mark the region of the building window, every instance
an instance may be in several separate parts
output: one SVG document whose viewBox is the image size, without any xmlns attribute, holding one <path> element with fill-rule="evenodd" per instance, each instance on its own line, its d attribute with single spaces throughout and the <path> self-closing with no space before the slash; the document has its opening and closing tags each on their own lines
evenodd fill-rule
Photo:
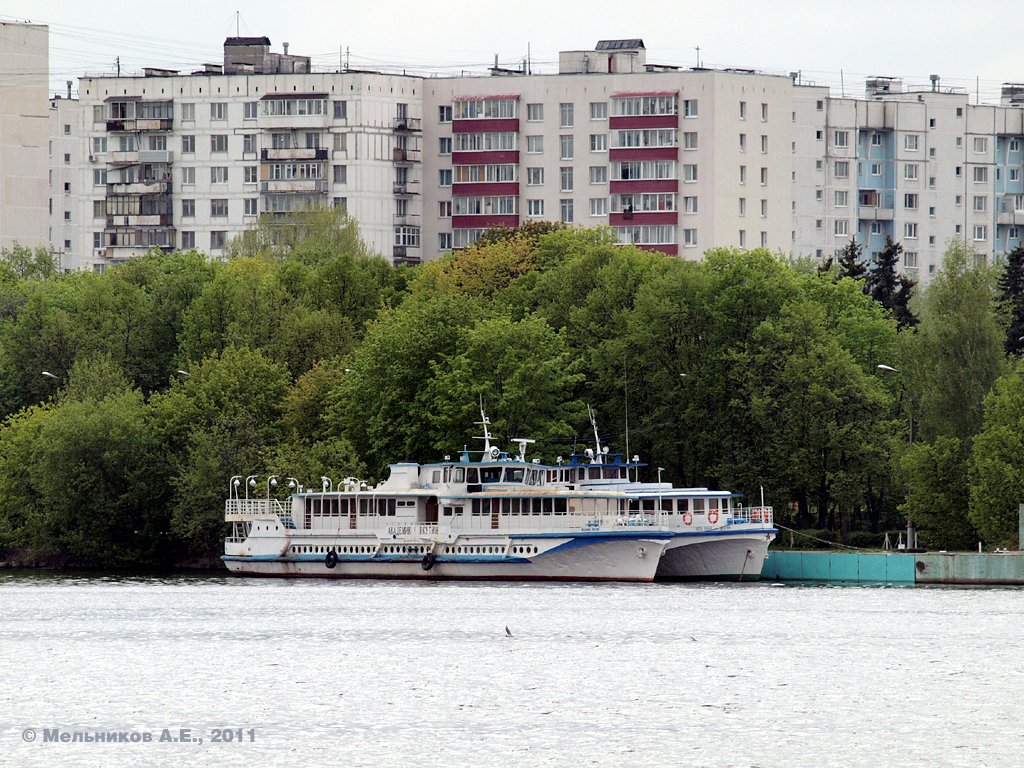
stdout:
<svg viewBox="0 0 1024 768">
<path fill-rule="evenodd" d="M 443 106 L 439 106 L 439 122 L 443 124 L 450 123 L 452 122 L 452 117 L 453 111 L 451 105 L 445 105 Z"/>
<path fill-rule="evenodd" d="M 739 238 L 738 240 L 740 248 L 746 248 L 746 230 L 739 230 L 738 233 Z"/>
<path fill-rule="evenodd" d="M 527 168 L 527 186 L 538 186 L 544 184 L 544 169 L 540 167 Z"/>
<path fill-rule="evenodd" d="M 915 134 L 908 134 L 904 136 L 904 148 L 908 151 L 918 151 L 919 147 L 919 137 Z"/>
<path fill-rule="evenodd" d="M 974 152 L 979 154 L 987 152 L 987 137 L 975 137 L 973 140 L 973 144 Z"/>
<path fill-rule="evenodd" d="M 848 131 L 834 131 L 834 144 L 835 148 L 849 148 L 849 135 Z"/>
<path fill-rule="evenodd" d="M 904 165 L 904 180 L 909 181 L 918 181 L 918 165 L 915 163 L 908 163 Z"/>
<path fill-rule="evenodd" d="M 607 198 L 603 197 L 597 198 L 590 198 L 590 217 L 602 217 L 607 215 Z"/>
<path fill-rule="evenodd" d="M 683 209 L 685 214 L 696 214 L 698 211 L 698 198 L 695 196 L 685 196 Z"/>
<path fill-rule="evenodd" d="M 337 100 L 333 102 L 333 119 L 338 120 L 343 120 L 347 119 L 347 101 L 343 100 Z"/>
<path fill-rule="evenodd" d="M 228 177 L 228 168 L 225 166 L 215 166 L 211 168 L 211 184 L 220 184 L 227 183 Z"/>
<path fill-rule="evenodd" d="M 195 215 L 195 199 L 181 199 L 181 212 L 182 218 L 193 218 Z"/>
<path fill-rule="evenodd" d="M 452 137 L 439 137 L 439 154 L 442 156 L 447 156 L 452 154 Z"/>
<path fill-rule="evenodd" d="M 684 182 L 690 183 L 698 181 L 698 166 L 695 164 L 683 164 L 683 174 Z"/>
<path fill-rule="evenodd" d="M 872 176 L 881 176 L 883 171 L 882 163 L 871 163 L 870 168 L 870 172 Z"/>
<path fill-rule="evenodd" d="M 347 197 L 334 197 L 332 203 L 334 207 L 342 210 L 343 211 L 347 211 Z"/>
<path fill-rule="evenodd" d="M 849 222 L 844 219 L 838 219 L 834 221 L 834 236 L 849 236 Z"/>
<path fill-rule="evenodd" d="M 107 138 L 104 136 L 100 137 L 93 137 L 92 142 L 92 150 L 93 154 L 105 154 L 107 151 Z"/>
<path fill-rule="evenodd" d="M 183 186 L 191 186 L 195 184 L 195 167 L 184 167 L 181 169 L 182 177 L 182 182 Z"/>
<path fill-rule="evenodd" d="M 603 152 L 607 150 L 607 134 L 590 134 L 590 152 Z"/>
<path fill-rule="evenodd" d="M 882 223 L 878 221 L 870 221 L 869 232 L 872 235 L 881 235 L 883 230 Z"/>
<path fill-rule="evenodd" d="M 905 268 L 917 269 L 917 252 L 905 251 L 903 255 L 903 264 Z"/>
<path fill-rule="evenodd" d="M 816 140 L 818 141 L 822 141 L 824 135 L 822 130 L 816 130 L 815 135 Z"/>
<path fill-rule="evenodd" d="M 195 118 L 195 103 L 181 103 L 181 118 L 183 122 L 194 122 Z"/>
<path fill-rule="evenodd" d="M 211 231 L 210 236 L 210 250 L 221 250 L 225 247 L 227 240 L 227 231 Z"/>
<path fill-rule="evenodd" d="M 543 153 L 543 136 L 527 136 L 527 154 L 538 154 Z"/>
<path fill-rule="evenodd" d="M 767 135 L 760 135 L 760 145 L 761 149 L 760 150 L 762 154 L 767 154 L 768 150 L 768 139 Z"/>
<path fill-rule="evenodd" d="M 987 183 L 988 177 L 988 168 L 983 166 L 976 166 L 973 170 L 973 179 L 975 183 Z"/>
<path fill-rule="evenodd" d="M 216 134 L 211 136 L 211 153 L 226 153 L 228 150 L 228 139 L 227 135 Z"/>
<path fill-rule="evenodd" d="M 105 186 L 107 182 L 107 173 L 106 169 L 93 169 L 93 186 Z"/>
<path fill-rule="evenodd" d="M 687 247 L 696 247 L 698 243 L 697 234 L 697 229 L 693 228 L 688 228 L 683 230 L 683 244 Z"/>
<path fill-rule="evenodd" d="M 739 183 L 742 185 L 746 183 L 746 170 L 747 170 L 745 165 L 741 165 L 739 168 Z"/>
<path fill-rule="evenodd" d="M 439 233 L 438 238 L 438 250 L 442 252 L 452 250 L 452 233 Z"/>
<path fill-rule="evenodd" d="M 841 161 L 835 161 L 834 166 L 834 174 L 836 178 L 849 178 L 849 161 L 843 160 Z"/>
<path fill-rule="evenodd" d="M 878 132 L 871 132 L 870 142 L 871 146 L 882 146 L 882 134 Z"/>
<path fill-rule="evenodd" d="M 571 103 L 561 103 L 559 111 L 560 120 L 559 125 L 562 128 L 573 127 L 574 123 L 574 105 Z"/>
<path fill-rule="evenodd" d="M 527 199 L 527 215 L 530 217 L 542 217 L 544 214 L 544 199 Z"/>
<path fill-rule="evenodd" d="M 258 179 L 258 166 L 244 166 L 244 183 L 249 184 L 257 183 Z"/>
<path fill-rule="evenodd" d="M 256 151 L 256 134 L 243 134 L 243 154 L 254 154 Z"/>
<path fill-rule="evenodd" d="M 768 103 L 761 103 L 761 122 L 767 122 L 768 118 Z"/>
<path fill-rule="evenodd" d="M 228 216 L 228 203 L 227 199 L 211 199 L 211 218 L 223 218 Z"/>
<path fill-rule="evenodd" d="M 564 192 L 573 190 L 573 167 L 562 167 L 560 170 L 560 191 Z"/>
<path fill-rule="evenodd" d="M 987 240 L 987 225 L 973 225 L 973 241 L 982 241 Z"/>
<path fill-rule="evenodd" d="M 244 120 L 253 120 L 257 118 L 258 114 L 258 102 L 254 101 L 244 102 Z"/>
<path fill-rule="evenodd" d="M 444 187 L 452 187 L 452 176 L 453 174 L 452 169 L 441 169 L 439 172 L 439 186 Z"/>
<path fill-rule="evenodd" d="M 438 211 L 439 218 L 451 218 L 452 214 L 452 201 L 448 200 L 446 201 L 440 201 L 439 204 L 439 213 Z"/>
<path fill-rule="evenodd" d="M 742 217 L 746 217 L 746 198 L 742 197 L 738 199 L 738 215 Z"/>
<path fill-rule="evenodd" d="M 338 165 L 333 167 L 333 182 L 336 184 L 347 184 L 347 165 Z"/>
<path fill-rule="evenodd" d="M 918 227 L 917 223 L 909 222 L 904 224 L 904 239 L 917 239 L 918 235 Z"/>
<path fill-rule="evenodd" d="M 683 101 L 683 112 L 684 118 L 694 118 L 698 117 L 698 101 L 695 99 L 687 99 Z"/>
<path fill-rule="evenodd" d="M 573 223 L 574 219 L 574 206 L 572 198 L 568 199 L 560 199 L 560 221 L 564 223 Z"/>
<path fill-rule="evenodd" d="M 211 120 L 216 121 L 222 121 L 227 119 L 227 104 L 224 102 L 215 102 L 210 104 L 210 110 Z"/>
<path fill-rule="evenodd" d="M 746 151 L 746 134 L 741 133 L 739 136 L 739 151 L 742 153 Z"/>
<path fill-rule="evenodd" d="M 768 199 L 760 199 L 760 218 L 767 218 L 768 206 Z"/>
<path fill-rule="evenodd" d="M 249 216 L 254 216 L 258 214 L 258 198 L 244 198 L 244 215 Z"/>
<path fill-rule="evenodd" d="M 602 120 L 607 119 L 608 113 L 608 107 L 607 102 L 590 102 L 590 120 Z"/>
<path fill-rule="evenodd" d="M 698 149 L 698 134 L 695 132 L 683 132 L 683 148 L 686 150 L 694 150 Z"/>
<path fill-rule="evenodd" d="M 571 160 L 574 156 L 574 150 L 573 135 L 562 135 L 559 137 L 560 149 L 560 159 L 565 160 Z"/>
<path fill-rule="evenodd" d="M 607 183 L 607 166 L 590 166 L 589 171 L 589 179 L 591 184 L 602 184 Z"/>
<path fill-rule="evenodd" d="M 739 101 L 739 120 L 746 120 L 746 101 Z"/>
<path fill-rule="evenodd" d="M 541 103 L 527 103 L 527 121 L 532 122 L 537 122 L 543 120 L 544 105 Z"/>
<path fill-rule="evenodd" d="M 908 193 L 904 195 L 904 208 L 914 210 L 918 209 L 918 195 L 915 193 Z"/>
<path fill-rule="evenodd" d="M 849 194 L 847 190 L 837 190 L 834 195 L 835 205 L 838 207 L 847 207 Z"/>
<path fill-rule="evenodd" d="M 983 212 L 987 210 L 987 196 L 973 196 L 973 210 L 976 212 Z"/>
<path fill-rule="evenodd" d="M 768 169 L 763 166 L 760 170 L 760 186 L 766 186 L 768 182 Z"/>
</svg>

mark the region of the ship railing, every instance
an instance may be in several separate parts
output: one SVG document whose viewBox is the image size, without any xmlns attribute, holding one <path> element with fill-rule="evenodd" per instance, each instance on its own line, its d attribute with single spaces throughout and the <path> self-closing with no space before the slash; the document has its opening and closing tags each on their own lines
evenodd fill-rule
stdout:
<svg viewBox="0 0 1024 768">
<path fill-rule="evenodd" d="M 234 522 L 249 521 L 274 516 L 280 519 L 283 526 L 290 529 L 295 527 L 291 515 L 277 499 L 256 499 L 232 498 L 225 501 L 225 522 Z"/>
<path fill-rule="evenodd" d="M 773 524 L 773 508 L 770 506 L 752 506 L 750 507 L 739 507 L 733 508 L 730 520 L 732 524 L 742 524 L 757 523 L 769 525 Z"/>
</svg>

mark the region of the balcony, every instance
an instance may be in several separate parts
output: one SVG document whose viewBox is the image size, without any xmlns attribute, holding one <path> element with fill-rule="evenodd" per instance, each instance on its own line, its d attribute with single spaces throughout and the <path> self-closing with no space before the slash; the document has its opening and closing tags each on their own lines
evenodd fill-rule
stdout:
<svg viewBox="0 0 1024 768">
<path fill-rule="evenodd" d="M 272 161 L 296 161 L 311 160 L 322 161 L 328 159 L 328 150 L 325 148 L 266 148 L 261 150 L 260 155 L 261 161 L 267 162 Z"/>
<path fill-rule="evenodd" d="M 393 223 L 395 227 L 420 227 L 419 215 L 409 214 L 395 214 L 393 218 Z"/>
<path fill-rule="evenodd" d="M 410 196 L 420 194 L 413 189 L 411 183 L 394 183 L 393 190 L 394 195 L 402 197 Z"/>
<path fill-rule="evenodd" d="M 392 262 L 397 266 L 402 265 L 419 265 L 423 260 L 418 256 L 409 253 L 409 246 L 393 246 Z"/>
<path fill-rule="evenodd" d="M 260 183 L 260 192 L 265 193 L 325 193 L 327 190 L 327 181 L 322 179 L 290 179 L 286 180 L 274 180 L 264 181 Z"/>
<path fill-rule="evenodd" d="M 393 122 L 393 130 L 397 132 L 416 132 L 420 131 L 422 122 L 420 118 L 400 117 L 396 117 Z"/>
<path fill-rule="evenodd" d="M 132 118 L 128 119 L 114 119 L 106 121 L 106 130 L 109 132 L 168 132 L 172 130 L 173 124 L 173 119 L 169 118 Z"/>
<path fill-rule="evenodd" d="M 161 180 L 150 179 L 127 182 L 115 182 L 106 184 L 107 195 L 133 195 L 172 194 L 172 184 L 169 178 Z"/>
<path fill-rule="evenodd" d="M 1016 225 L 1024 223 L 1024 194 L 1006 194 L 1001 197 L 997 211 L 997 224 L 1006 225 Z"/>
<path fill-rule="evenodd" d="M 418 150 L 410 150 L 397 147 L 393 149 L 393 162 L 397 164 L 403 164 L 410 165 L 420 162 L 421 152 Z"/>
<path fill-rule="evenodd" d="M 141 215 L 122 215 L 106 216 L 105 229 L 110 230 L 125 228 L 158 227 L 168 227 L 172 225 L 172 214 L 168 213 L 163 214 Z"/>
</svg>

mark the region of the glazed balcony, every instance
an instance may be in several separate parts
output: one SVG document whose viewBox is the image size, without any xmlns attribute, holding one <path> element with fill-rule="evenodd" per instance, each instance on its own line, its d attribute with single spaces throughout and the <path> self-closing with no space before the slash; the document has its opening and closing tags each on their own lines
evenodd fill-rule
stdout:
<svg viewBox="0 0 1024 768">
<path fill-rule="evenodd" d="M 328 159 L 328 150 L 325 148 L 265 148 L 260 151 L 261 161 L 267 162 L 276 161 L 300 161 L 309 160 L 322 161 Z"/>
</svg>

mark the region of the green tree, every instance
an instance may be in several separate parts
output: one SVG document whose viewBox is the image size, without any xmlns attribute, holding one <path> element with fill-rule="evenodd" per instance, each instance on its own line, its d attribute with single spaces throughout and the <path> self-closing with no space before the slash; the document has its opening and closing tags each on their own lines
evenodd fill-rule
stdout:
<svg viewBox="0 0 1024 768">
<path fill-rule="evenodd" d="M 1005 350 L 1008 355 L 1020 354 L 1024 349 L 1024 246 L 1019 246 L 1008 254 L 998 278 L 999 303 L 1007 319 Z"/>
<path fill-rule="evenodd" d="M 869 295 L 884 307 L 891 311 L 900 328 L 910 327 L 916 324 L 917 320 L 910 308 L 910 302 L 914 281 L 904 275 L 898 275 L 897 270 L 904 247 L 887 235 L 884 248 L 879 252 L 875 266 L 868 275 L 865 287 Z"/>
<path fill-rule="evenodd" d="M 8 265 L 22 279 L 46 279 L 56 276 L 59 270 L 59 261 L 56 255 L 46 246 L 39 246 L 34 249 L 15 243 L 9 248 L 4 248 L 0 253 L 0 259 Z"/>
<path fill-rule="evenodd" d="M 919 442 L 911 446 L 900 459 L 900 470 L 906 481 L 906 499 L 900 506 L 900 511 L 917 526 L 921 543 L 928 548 L 961 549 L 971 548 L 978 539 L 967 514 L 969 499 L 967 465 L 964 460 L 962 444 L 958 438 L 939 435 L 931 443 Z"/>
<path fill-rule="evenodd" d="M 863 259 L 863 246 L 857 242 L 855 237 L 851 237 L 850 241 L 843 249 L 838 259 L 839 277 L 845 277 L 854 280 L 865 280 L 870 275 Z"/>
</svg>

